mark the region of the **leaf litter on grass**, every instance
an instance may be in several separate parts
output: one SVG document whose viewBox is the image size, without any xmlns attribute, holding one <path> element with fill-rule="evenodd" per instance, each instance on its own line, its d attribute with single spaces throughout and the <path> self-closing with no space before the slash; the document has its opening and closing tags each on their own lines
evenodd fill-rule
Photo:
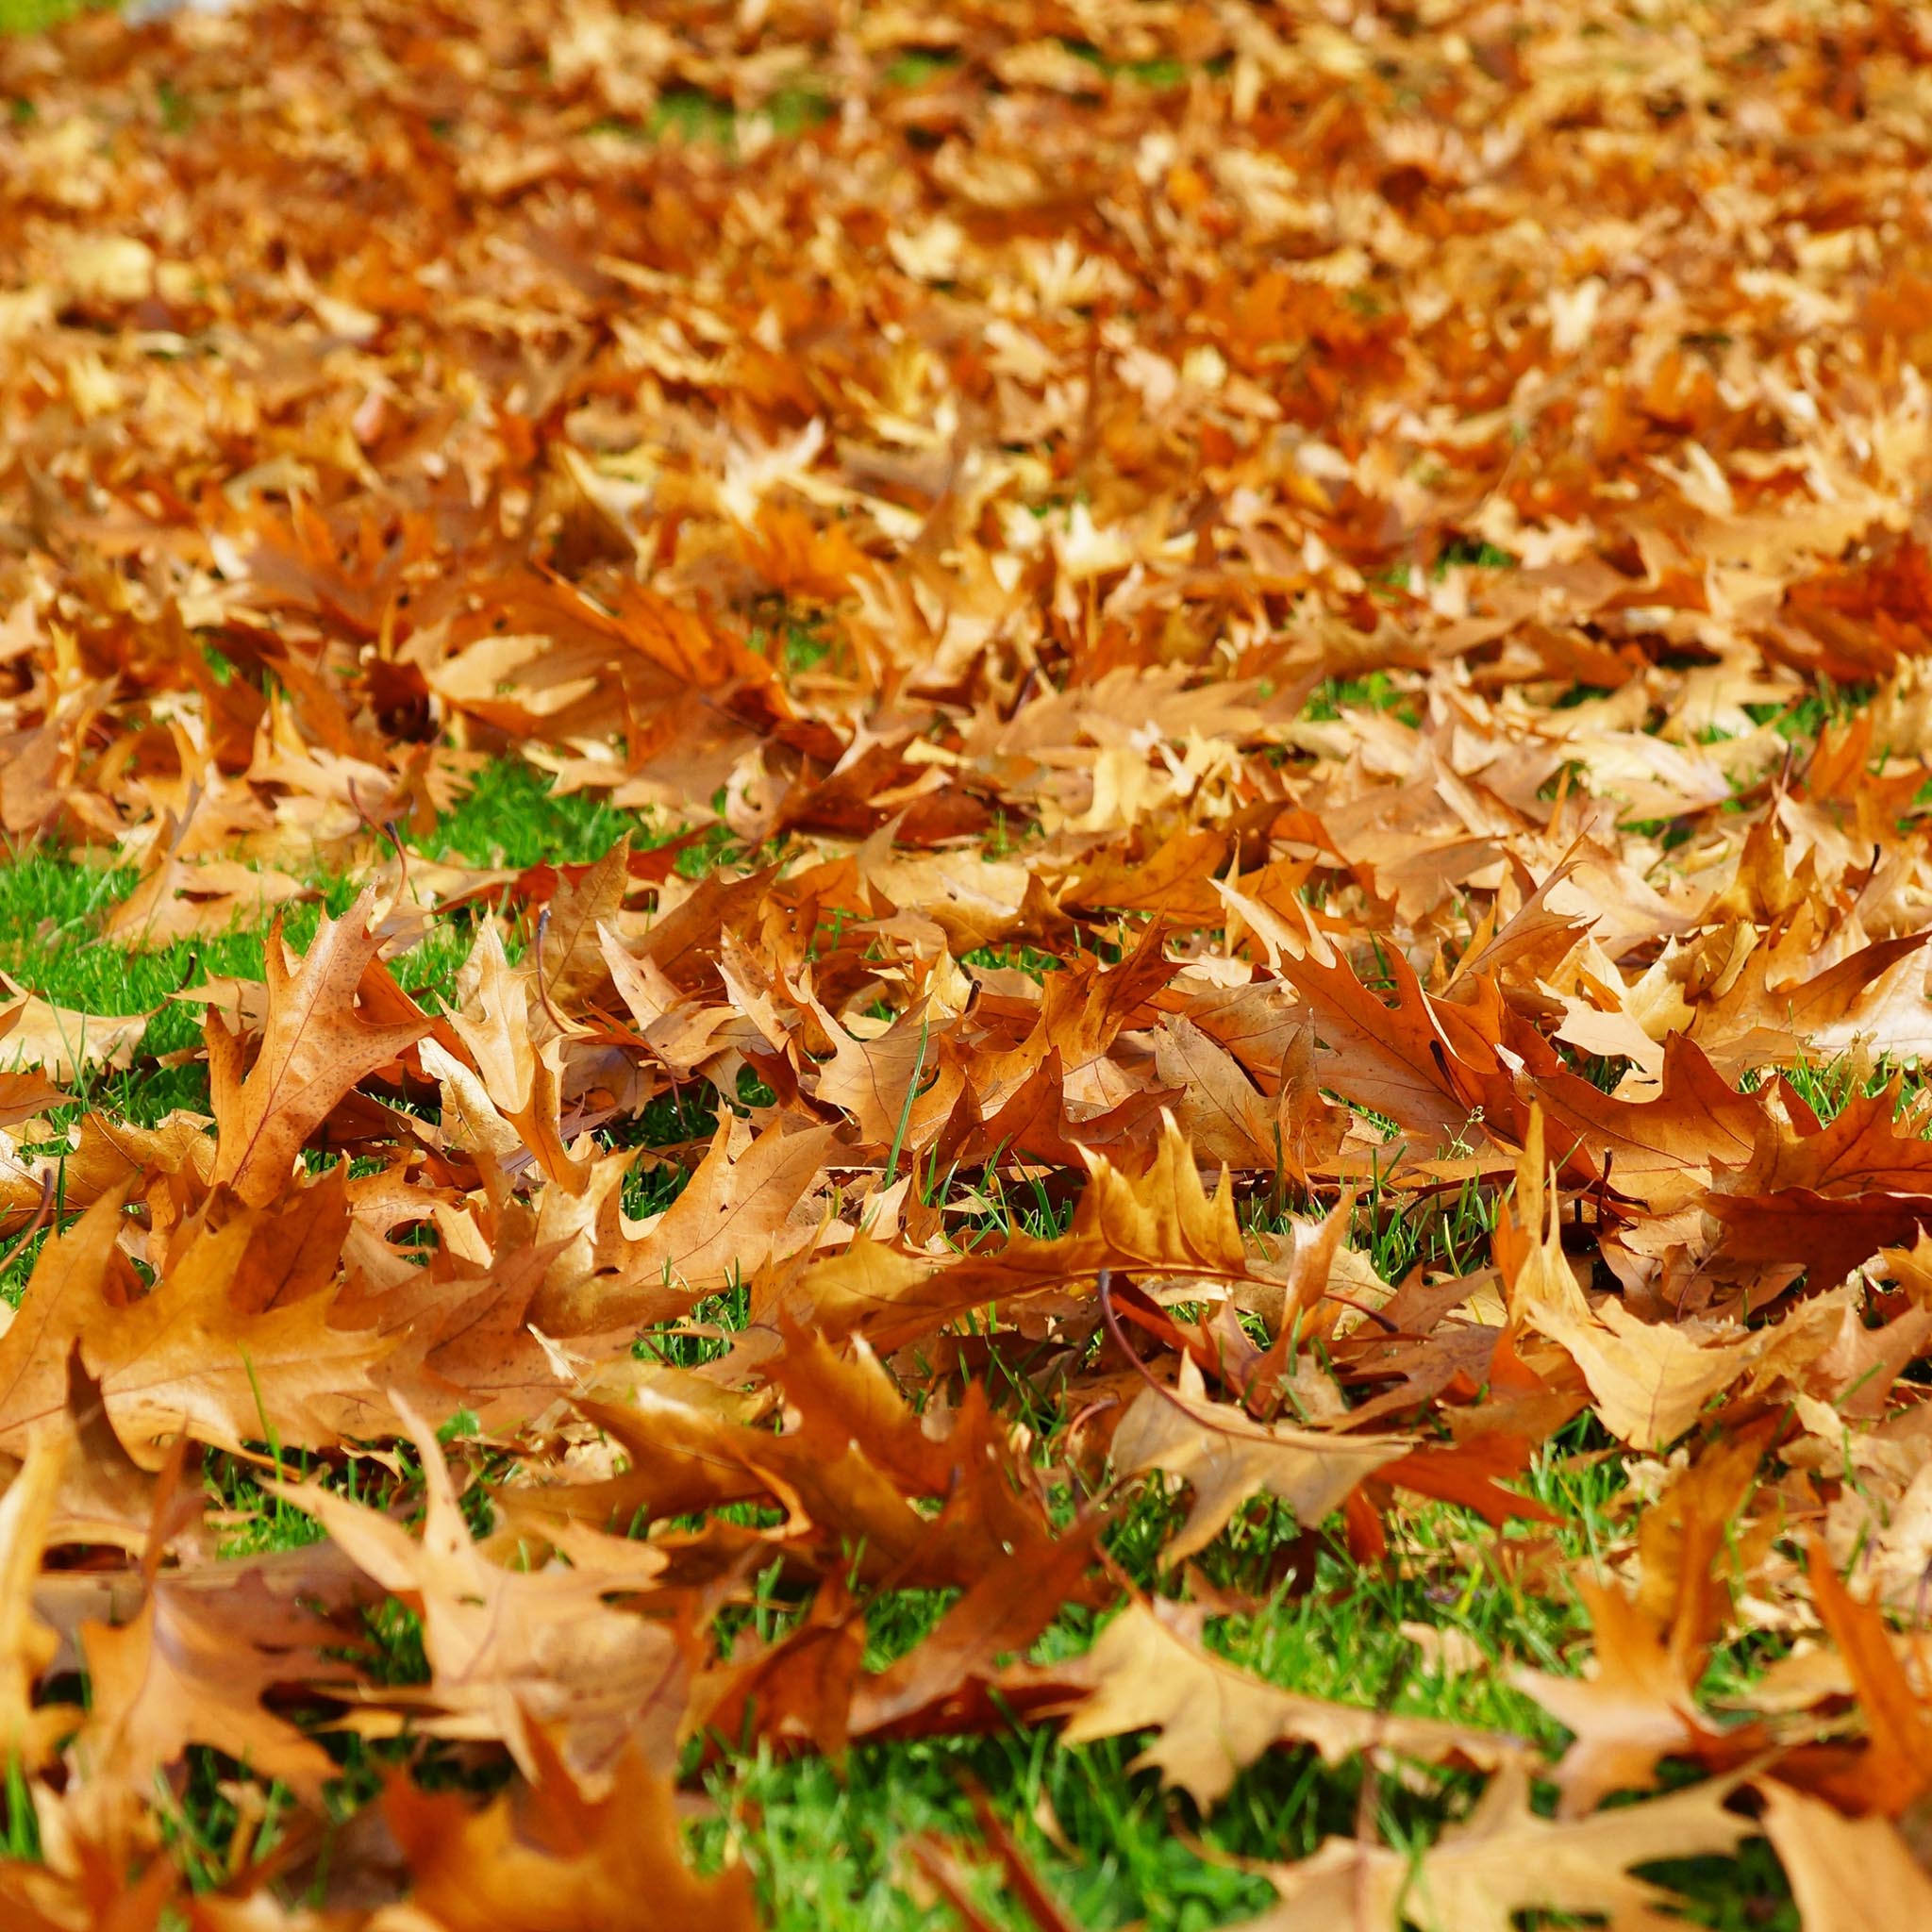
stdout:
<svg viewBox="0 0 1932 1932">
<path fill-rule="evenodd" d="M 18 1306 L 0 1338 L 0 1693 L 8 1737 L 0 1903 L 23 1925 L 414 1932 L 679 1924 L 1225 1924 L 1493 1932 L 1522 1923 L 1868 1924 L 1927 1895 L 1925 1362 L 1932 1355 L 1928 791 L 1932 738 L 1923 23 L 1899 8 L 1245 5 L 511 8 L 343 3 L 68 24 L 0 45 L 0 395 L 1 1276 Z"/>
</svg>

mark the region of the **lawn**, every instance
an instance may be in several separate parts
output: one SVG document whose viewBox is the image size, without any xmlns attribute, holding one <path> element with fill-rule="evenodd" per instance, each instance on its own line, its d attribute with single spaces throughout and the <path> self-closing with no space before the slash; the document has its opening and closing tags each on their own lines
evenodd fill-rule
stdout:
<svg viewBox="0 0 1932 1932">
<path fill-rule="evenodd" d="M 1924 1398 L 1931 1350 L 1931 574 L 1924 520 L 1923 47 L 1910 22 L 1725 5 L 1681 27 L 1635 8 L 1074 7 L 449 7 L 428 17 L 348 0 L 165 17 L 0 4 L 0 1700 L 9 1735 L 0 1876 L 7 1923 L 129 1932 L 563 1932 L 597 1926 L 1384 1928 L 1907 1926 L 1927 1922 Z"/>
</svg>

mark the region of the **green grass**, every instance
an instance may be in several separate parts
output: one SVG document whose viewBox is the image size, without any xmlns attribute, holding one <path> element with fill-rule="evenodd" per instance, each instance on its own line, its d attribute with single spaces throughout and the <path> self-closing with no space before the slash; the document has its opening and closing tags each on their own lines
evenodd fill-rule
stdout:
<svg viewBox="0 0 1932 1932">
<path fill-rule="evenodd" d="M 0 971 L 56 1006 L 99 1015 L 155 1012 L 139 1049 L 142 1064 L 192 1048 L 200 1038 L 203 1008 L 171 996 L 222 976 L 261 977 L 269 919 L 266 908 L 229 930 L 141 951 L 98 943 L 104 922 L 139 883 L 137 872 L 30 850 L 0 865 Z M 583 864 L 601 857 L 626 832 L 639 849 L 664 843 L 682 828 L 611 807 L 599 793 L 558 794 L 526 765 L 507 763 L 486 767 L 473 791 L 441 819 L 418 849 L 425 857 L 487 869 L 523 870 L 541 863 Z M 205 1076 L 198 1068 L 148 1068 L 138 1073 L 99 1074 L 87 1090 L 89 1100 L 148 1125 L 172 1107 L 205 1105 Z M 392 962 L 397 982 L 434 1008 L 450 997 L 455 972 L 470 948 L 471 924 L 462 916 L 443 923 Z M 356 896 L 355 882 L 318 867 L 305 878 L 318 897 L 287 908 L 284 935 L 298 951 L 308 946 L 324 913 L 340 917 Z M 734 844 L 720 827 L 678 858 L 688 876 L 710 869 Z"/>
<path fill-rule="evenodd" d="M 1388 672 L 1378 671 L 1356 677 L 1332 676 L 1324 680 L 1305 703 L 1302 717 L 1311 722 L 1331 722 L 1340 718 L 1344 710 L 1366 708 L 1393 712 L 1414 729 L 1420 723 L 1420 715 L 1414 708 L 1414 692 L 1397 685 Z"/>
<path fill-rule="evenodd" d="M 1080 1925 L 1206 1929 L 1263 1909 L 1271 1890 L 1234 1860 L 1298 1857 L 1367 1812 L 1391 1844 L 1423 1847 L 1472 1803 L 1478 1781 L 1445 1771 L 1395 1778 L 1280 1749 L 1248 1768 L 1208 1817 L 1130 1765 L 1144 1739 L 1060 1748 L 1051 1728 L 1010 1725 L 988 1735 L 858 1747 L 845 1766 L 723 1742 L 698 1770 L 718 1811 L 693 1834 L 701 1857 L 746 1858 L 777 1927 L 879 1932 L 941 1924 L 901 1882 L 906 1840 L 925 1829 L 971 1840 L 970 1786 L 981 1785 Z M 1255 1504 L 1198 1560 L 1202 1575 L 1256 1607 L 1208 1623 L 1209 1647 L 1264 1679 L 1313 1695 L 1508 1730 L 1559 1751 L 1562 1730 L 1507 1681 L 1512 1664 L 1569 1672 L 1589 1655 L 1587 1621 L 1571 1594 L 1528 1591 L 1493 1557 L 1498 1537 L 1464 1510 L 1432 1503 L 1397 1513 L 1398 1561 L 1357 1564 L 1333 1524 L 1309 1546 L 1285 1508 Z M 160 1006 L 134 1068 L 90 1083 L 87 1103 L 142 1121 L 207 1103 L 204 1069 L 156 1062 L 195 1042 L 200 1008 L 166 997 L 214 974 L 259 974 L 266 923 L 142 953 L 95 942 L 103 919 L 135 885 L 135 874 L 33 851 L 0 868 L 0 965 L 58 1004 L 109 1013 Z M 417 847 L 423 857 L 501 870 L 594 860 L 623 833 L 648 846 L 676 830 L 588 794 L 559 796 L 526 766 L 495 765 Z M 1498 1197 L 1476 1186 L 1419 1202 L 1374 1188 L 1357 1209 L 1350 1239 L 1391 1282 L 1420 1262 L 1465 1273 L 1485 1261 Z M 1563 1518 L 1554 1539 L 1568 1560 L 1584 1564 L 1626 1542 L 1631 1524 L 1618 1464 L 1587 1417 L 1563 1433 L 1534 1463 L 1526 1487 Z M 602 1131 L 606 1144 L 644 1151 L 625 1191 L 630 1213 L 654 1213 L 675 1199 L 724 1102 L 702 1082 Z M 1759 1848 L 1672 1874 L 1691 1891 L 1691 1922 L 1722 1928 L 1791 1924 L 1776 1864 Z M 237 1825 L 227 1760 L 197 1749 L 168 1816 L 167 1837 L 192 1882 L 214 1882 Z M 315 1538 L 314 1519 L 269 1495 L 245 1462 L 208 1456 L 207 1482 L 227 1556 L 291 1547 Z M 1131 1490 L 1105 1539 L 1110 1559 L 1143 1591 L 1180 1587 L 1159 1559 L 1182 1506 L 1151 1482 Z M 1040 1183 L 1008 1195 L 997 1169 L 971 1177 L 990 1207 L 948 1218 L 948 1237 L 962 1246 L 1065 1226 L 1073 1198 Z M 951 1601 L 943 1592 L 898 1590 L 868 1603 L 868 1668 L 879 1669 L 924 1637 Z M 717 1357 L 749 1311 L 743 1289 L 710 1297 L 695 1313 L 711 1333 L 666 1330 L 641 1339 L 639 1355 L 692 1367 Z M 358 1657 L 386 1682 L 420 1682 L 425 1671 L 420 1623 L 395 1605 L 368 1617 Z M 989 1369 L 994 1398 L 1033 1425 L 1042 1468 L 1057 1467 L 1064 1412 L 1001 1360 Z M 469 945 L 469 920 L 458 916 L 393 966 L 399 979 L 434 1001 Z M 335 1738 L 342 1774 L 328 1801 L 339 1822 L 375 1793 L 394 1751 Z M 775 1638 L 807 1615 L 810 1600 L 773 1572 L 755 1607 L 720 1620 L 720 1637 L 748 1622 Z M 1488 1666 L 1461 1674 L 1431 1669 L 1399 1628 L 1406 1622 L 1456 1631 L 1477 1646 Z M 1883 1076 L 1832 1067 L 1798 1070 L 1792 1080 L 1823 1114 Z M 1029 1655 L 1041 1663 L 1080 1654 L 1097 1631 L 1091 1612 L 1062 1609 Z M 290 908 L 286 928 L 298 945 L 354 895 L 350 881 L 317 872 L 318 900 Z M 1324 686 L 1308 714 L 1404 701 L 1386 674 Z M 1763 1648 L 1738 1643 L 1713 1660 L 1708 1685 L 1735 1690 L 1770 1661 Z M 0 1291 L 18 1295 L 45 1231 L 0 1247 Z M 986 953 L 981 961 L 1045 975 L 1058 962 L 1024 947 Z M 318 1463 L 326 1479 L 353 1486 L 375 1468 L 353 1457 Z M 477 1776 L 442 1755 L 409 1759 L 433 1780 Z M 921 1172 L 921 1195 L 943 1205 L 961 1177 Z M 712 864 L 726 841 L 716 836 L 680 856 L 694 872 Z M 989 1917 L 1017 1925 L 990 1886 Z M 469 1492 L 485 1528 L 487 1485 Z M 1245 1210 L 1261 1226 L 1272 1213 L 1257 1197 Z M 770 1104 L 754 1087 L 737 1105 Z"/>
<path fill-rule="evenodd" d="M 1422 1847 L 1469 1805 L 1477 1781 L 1447 1772 L 1399 1778 L 1284 1749 L 1251 1766 L 1207 1819 L 1130 1765 L 1143 1739 L 1061 1748 L 1050 1727 L 1010 1725 L 984 1736 L 858 1748 L 846 1765 L 725 1746 L 701 1774 L 718 1811 L 692 1833 L 702 1858 L 745 1857 L 778 1926 L 878 1932 L 945 1924 L 901 1883 L 905 1840 L 926 1829 L 971 1839 L 970 1783 L 982 1785 L 1078 1924 L 1202 1930 L 1265 1909 L 1273 1890 L 1235 1860 L 1293 1858 L 1367 1821 L 1393 1845 Z M 1261 1678 L 1311 1694 L 1519 1732 L 1554 1752 L 1564 1733 L 1506 1676 L 1512 1662 L 1568 1672 L 1587 1654 L 1588 1624 L 1572 1595 L 1533 1593 L 1482 1556 L 1498 1539 L 1465 1511 L 1434 1504 L 1400 1514 L 1398 1561 L 1358 1565 L 1329 1524 L 1294 1594 L 1277 1572 L 1301 1526 L 1275 1506 L 1250 1507 L 1199 1560 L 1216 1587 L 1259 1597 L 1258 1607 L 1209 1621 L 1209 1646 Z M 168 996 L 219 975 L 259 976 L 267 921 L 142 952 L 98 943 L 102 920 L 136 885 L 135 874 L 31 852 L 0 868 L 0 966 L 56 1004 L 101 1013 L 156 1010 L 133 1068 L 83 1082 L 83 1103 L 143 1123 L 208 1104 L 205 1070 L 158 1062 L 195 1044 L 202 1009 Z M 643 848 L 679 831 L 588 793 L 562 797 L 523 763 L 493 765 L 421 845 L 422 856 L 492 870 L 591 862 L 626 832 Z M 1484 1258 L 1498 1200 L 1474 1184 L 1456 1195 L 1415 1203 L 1372 1189 L 1350 1233 L 1386 1281 L 1422 1263 L 1466 1272 Z M 1571 1561 L 1592 1561 L 1630 1534 L 1620 1467 L 1587 1417 L 1538 1457 L 1526 1487 L 1564 1518 L 1555 1541 Z M 1693 1924 L 1794 1932 L 1796 1919 L 1775 1862 L 1758 1840 L 1740 1856 L 1672 1868 Z M 197 1889 L 220 1884 L 241 1815 L 231 1786 L 242 1768 L 198 1746 L 164 1812 L 163 1837 Z M 666 1152 L 630 1174 L 624 1204 L 633 1215 L 659 1211 L 685 1182 L 689 1149 L 714 1126 L 720 1096 L 697 1087 L 605 1132 L 606 1144 Z M 204 1470 L 210 1503 L 232 1518 L 220 1545 L 228 1557 L 295 1546 L 318 1536 L 315 1519 L 269 1494 L 246 1462 L 210 1454 Z M 500 1774 L 439 1749 L 334 1738 L 342 1772 L 328 1799 L 332 1819 L 345 1822 L 407 1756 L 425 1783 L 486 1786 Z M 1133 1491 L 1105 1539 L 1110 1558 L 1143 1590 L 1177 1587 L 1158 1560 L 1180 1506 L 1149 1483 Z M 607 119 L 591 131 L 625 139 L 735 143 L 745 121 L 726 99 L 679 89 L 640 119 Z M 357 1657 L 382 1682 L 421 1684 L 427 1676 L 419 1619 L 395 1603 L 368 1613 Z M 950 1601 L 941 1592 L 893 1591 L 868 1604 L 868 1667 L 878 1669 L 923 1639 Z M 1070 1199 L 1008 1197 L 996 1171 L 984 1180 L 992 1208 L 948 1229 L 960 1245 L 1064 1226 Z M 1388 672 L 1324 681 L 1304 709 L 1310 722 L 1371 708 L 1420 724 L 1413 692 Z M 398 981 L 434 1004 L 446 997 L 471 932 L 459 916 L 393 964 Z M 1871 695 L 1824 684 L 1792 706 L 1746 708 L 1789 738 L 1811 740 Z M 1191 78 L 1181 62 L 1111 63 L 1088 42 L 1061 41 L 1107 86 L 1179 89 Z M 1791 1070 L 1791 1084 L 1824 1117 L 1884 1078 L 1840 1065 Z M 1401 1624 L 1451 1629 L 1475 1644 L 1492 1667 L 1461 1674 L 1426 1668 Z M 0 1794 L 0 1853 L 41 1855 L 25 1782 L 14 1765 Z M 348 881 L 317 869 L 318 900 L 290 908 L 285 930 L 298 948 L 354 895 Z M 837 646 L 822 632 L 790 622 L 761 642 L 793 674 L 808 671 Z M 0 34 L 44 29 L 98 0 L 0 0 Z M 1063 1609 L 1030 1653 L 1041 1662 L 1078 1655 L 1096 1635 L 1091 1613 Z M 820 95 L 794 88 L 760 110 L 778 136 L 805 134 L 829 111 Z M 1713 1658 L 1706 1688 L 1737 1690 L 1766 1667 L 1766 1645 L 1738 1642 Z M 723 1341 L 681 1331 L 642 1338 L 638 1352 L 691 1367 L 718 1357 Z M 751 1616 L 769 1639 L 803 1618 L 809 1599 L 779 1591 L 774 1573 Z M 1484 541 L 1457 537 L 1440 551 L 1431 568 L 1510 569 L 1518 559 Z M 958 57 L 912 50 L 886 69 L 892 87 L 941 85 Z M 0 1293 L 15 1299 L 48 1230 L 0 1244 Z M 1011 1378 L 994 1391 L 1038 1419 L 1041 1462 L 1058 1455 L 1053 1409 Z M 747 1320 L 748 1295 L 740 1288 L 707 1299 L 695 1319 L 726 1332 Z M 679 872 L 696 877 L 732 850 L 722 827 L 678 858 Z M 1058 962 L 1024 946 L 967 957 L 1044 976 Z M 192 138 L 195 109 L 163 82 L 157 95 L 163 127 Z M 980 1899 L 992 1923 L 1024 1925 L 989 1881 Z M 287 1797 L 272 1787 L 258 1851 L 272 1846 Z M 325 1474 L 352 1488 L 371 1467 L 351 1456 Z M 490 1505 L 480 1483 L 465 1494 L 479 1530 Z M 923 1176 L 927 1197 L 943 1201 L 955 1177 Z"/>
<path fill-rule="evenodd" d="M 0 0 L 0 34 L 24 34 L 43 31 L 82 11 L 98 10 L 110 4 L 112 0 Z"/>
<path fill-rule="evenodd" d="M 696 143 L 735 144 L 746 122 L 762 117 L 778 138 L 792 138 L 824 122 L 832 108 L 824 96 L 805 88 L 782 89 L 757 109 L 741 112 L 728 100 L 689 87 L 667 91 L 642 117 L 607 116 L 594 124 L 590 131 L 641 142 L 674 140 Z"/>
<path fill-rule="evenodd" d="M 557 793 L 539 773 L 520 761 L 505 761 L 484 767 L 472 790 L 454 809 L 444 814 L 421 848 L 427 857 L 486 868 L 523 869 L 544 862 L 559 864 L 585 863 L 599 858 L 627 831 L 640 847 L 662 842 L 671 834 L 656 831 L 650 818 L 613 808 L 599 792 Z"/>
</svg>

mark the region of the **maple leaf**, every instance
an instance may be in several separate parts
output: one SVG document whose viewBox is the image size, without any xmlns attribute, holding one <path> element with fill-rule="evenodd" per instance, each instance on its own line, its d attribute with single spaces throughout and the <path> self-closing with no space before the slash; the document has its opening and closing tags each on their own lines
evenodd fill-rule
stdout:
<svg viewBox="0 0 1932 1932">
<path fill-rule="evenodd" d="M 278 918 L 271 928 L 266 948 L 268 1016 L 260 1050 L 244 1075 L 241 1040 L 211 1013 L 207 1033 L 212 1108 L 219 1129 L 212 1184 L 225 1185 L 246 1205 L 263 1207 L 282 1192 L 298 1152 L 351 1089 L 412 1045 L 429 1029 L 426 1018 L 377 1024 L 357 1010 L 357 991 L 382 943 L 370 928 L 375 892 L 368 887 L 340 920 L 324 920 L 298 970 L 289 970 Z"/>
</svg>

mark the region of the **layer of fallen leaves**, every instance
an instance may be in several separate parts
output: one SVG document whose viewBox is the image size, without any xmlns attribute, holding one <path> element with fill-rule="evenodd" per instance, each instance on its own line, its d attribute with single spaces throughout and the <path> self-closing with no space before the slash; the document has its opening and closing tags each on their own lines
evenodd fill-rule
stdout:
<svg viewBox="0 0 1932 1932">
<path fill-rule="evenodd" d="M 723 1741 L 802 1753 L 1022 1724 L 1144 1740 L 1141 1762 L 1207 1810 L 1268 1750 L 1458 1767 L 1488 1784 L 1420 1864 L 1365 1832 L 1275 1869 L 1267 1926 L 1495 1928 L 1536 1909 L 1663 1924 L 1650 1867 L 1770 1838 L 1810 1932 L 1927 1920 L 1929 1426 L 1932 1138 L 1882 1066 L 1932 1043 L 1924 786 L 1932 746 L 1927 38 L 1907 8 L 1282 4 L 415 6 L 355 3 L 82 24 L 0 50 L 0 829 L 138 874 L 97 942 L 158 947 L 308 896 L 319 865 L 368 882 L 299 956 L 273 933 L 263 980 L 201 986 L 209 1108 L 144 1125 L 64 1103 L 100 1067 L 138 1067 L 146 1015 L 64 1012 L 23 982 L 0 1000 L 0 1219 L 34 1269 L 0 1344 L 0 1707 L 42 1857 L 0 1864 L 9 1925 L 523 1929 L 755 1921 L 745 1868 L 700 1875 L 679 1849 L 689 1779 Z M 1217 1653 L 1207 1620 L 1246 1607 L 1194 1562 L 1282 1505 L 1367 1565 L 1430 1564 L 1408 1525 L 1451 1507 L 1450 1586 L 1581 1592 L 1595 1638 L 1590 1670 L 1516 1675 L 1574 1739 L 1554 1764 L 1518 1738 L 1269 1685 Z M 486 761 L 508 754 L 678 833 L 581 867 L 474 868 L 416 849 Z M 1525 1474 L 1587 1440 L 1627 1473 L 1623 1533 L 1579 1571 Z M 170 1819 L 194 1752 L 220 1754 L 240 1824 L 217 1884 L 192 1890 Z M 1443 1228 L 1471 1202 L 1481 1224 L 1384 1280 L 1346 1241 L 1363 1200 Z M 203 1501 L 209 1458 L 252 1478 L 286 1545 L 242 1557 Z M 1126 1582 L 1108 1539 L 1150 1491 L 1174 1497 L 1158 1591 Z M 868 1611 L 908 1589 L 953 1593 L 929 1635 L 869 1670 Z M 449 999 L 411 998 L 389 963 L 457 921 L 472 945 Z M 348 1834 L 324 1830 L 347 1739 L 377 1751 L 383 1789 Z M 1723 1709 L 1706 1694 L 1709 1659 L 1753 1638 L 1780 1660 Z M 641 1149 L 652 1109 L 718 1096 L 708 1141 Z M 975 1912 L 958 1848 L 919 1843 L 907 1878 Z M 1013 1898 L 1045 1925 L 1058 1913 L 991 1812 L 987 1840 Z M 1027 1660 L 1066 1607 L 1115 1615 L 1073 1661 Z M 423 1751 L 508 1783 L 487 1803 L 411 1781 Z M 420 1669 L 391 1669 L 370 1634 L 399 1604 L 420 1623 Z"/>
</svg>

